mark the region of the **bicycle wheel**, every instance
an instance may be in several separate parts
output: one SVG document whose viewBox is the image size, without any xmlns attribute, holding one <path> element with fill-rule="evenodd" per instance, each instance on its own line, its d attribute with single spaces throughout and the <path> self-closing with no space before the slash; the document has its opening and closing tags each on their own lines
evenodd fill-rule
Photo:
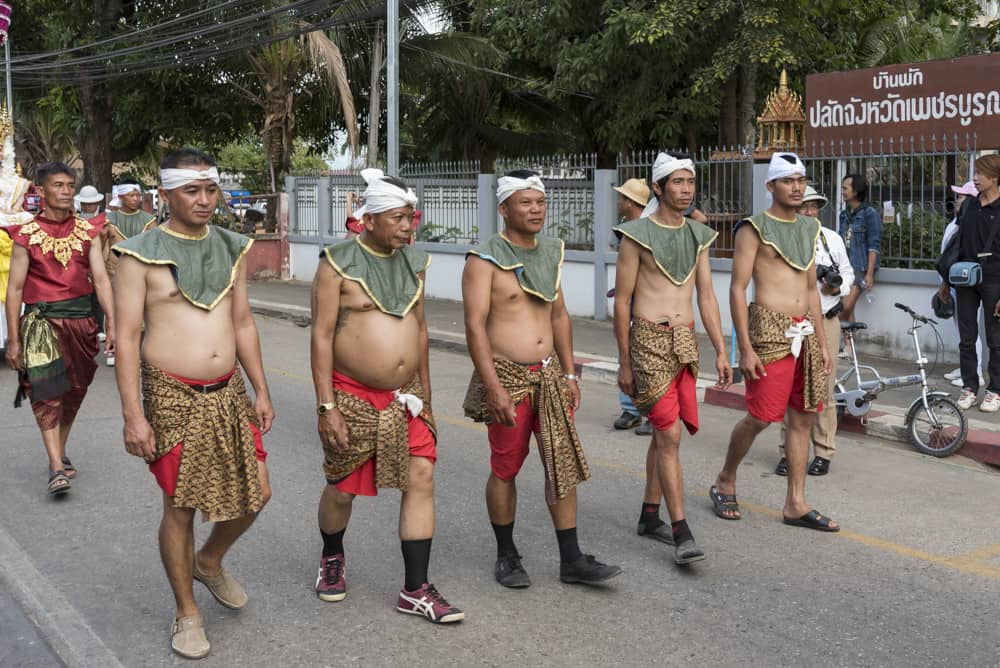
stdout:
<svg viewBox="0 0 1000 668">
<path fill-rule="evenodd" d="M 953 454 L 965 444 L 968 431 L 968 423 L 965 414 L 952 399 L 944 396 L 931 396 L 927 400 L 929 412 L 922 402 L 915 403 L 906 416 L 906 423 L 911 442 L 921 453 L 937 457 L 943 457 Z"/>
</svg>

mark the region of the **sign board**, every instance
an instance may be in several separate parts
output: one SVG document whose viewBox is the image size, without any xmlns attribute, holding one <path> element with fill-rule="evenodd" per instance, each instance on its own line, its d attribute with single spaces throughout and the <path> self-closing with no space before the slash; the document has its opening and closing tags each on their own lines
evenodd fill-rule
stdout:
<svg viewBox="0 0 1000 668">
<path fill-rule="evenodd" d="M 807 143 L 874 142 L 890 138 L 926 138 L 947 136 L 950 141 L 956 133 L 961 139 L 975 134 L 978 148 L 1000 148 L 1000 53 L 812 75 L 806 78 Z"/>
</svg>

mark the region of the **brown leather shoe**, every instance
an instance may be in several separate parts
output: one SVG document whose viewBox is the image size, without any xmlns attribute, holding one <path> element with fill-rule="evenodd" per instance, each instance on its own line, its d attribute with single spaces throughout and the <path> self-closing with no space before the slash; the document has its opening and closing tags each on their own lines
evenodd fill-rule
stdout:
<svg viewBox="0 0 1000 668">
<path fill-rule="evenodd" d="M 216 575 L 209 575 L 201 569 L 196 554 L 193 564 L 193 574 L 194 578 L 205 585 L 220 604 L 231 609 L 240 609 L 245 606 L 248 601 L 248 596 L 238 582 L 223 569 Z"/>
<path fill-rule="evenodd" d="M 199 659 L 208 655 L 210 651 L 210 644 L 205 633 L 204 624 L 200 615 L 196 615 L 177 619 L 173 622 L 171 630 L 171 647 L 173 651 L 183 657 L 191 659 Z"/>
</svg>

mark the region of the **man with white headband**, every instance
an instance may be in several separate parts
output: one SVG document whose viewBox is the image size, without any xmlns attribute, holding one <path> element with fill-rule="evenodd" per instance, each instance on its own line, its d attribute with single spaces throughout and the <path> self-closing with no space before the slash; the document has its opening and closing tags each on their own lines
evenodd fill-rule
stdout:
<svg viewBox="0 0 1000 668">
<path fill-rule="evenodd" d="M 249 528 L 271 495 L 262 437 L 270 428 L 275 415 L 264 373 L 258 333 L 249 306 L 245 257 L 253 240 L 210 224 L 219 199 L 219 176 L 211 157 L 197 149 L 185 148 L 169 153 L 161 164 L 161 196 L 169 206 L 169 220 L 115 245 L 119 261 L 115 283 L 115 304 L 122 314 L 115 331 L 121 339 L 116 374 L 124 420 L 124 440 L 128 453 L 144 458 L 162 491 L 163 513 L 159 529 L 160 553 L 176 600 L 176 613 L 171 629 L 171 647 L 185 658 L 202 658 L 210 652 L 210 646 L 193 592 L 193 578 L 203 583 L 223 607 L 241 609 L 249 599 L 240 584 L 222 568 L 222 560 L 237 539 Z M 206 542 L 195 552 L 193 521 L 196 509 L 215 526 Z M 248 396 L 240 366 L 254 388 L 254 401 Z"/>
<path fill-rule="evenodd" d="M 398 528 L 405 572 L 396 610 L 424 617 L 435 624 L 463 621 L 465 613 L 450 604 L 429 581 L 428 570 L 434 527 L 434 470 L 436 459 L 436 432 L 432 415 L 427 328 L 424 313 L 423 288 L 430 255 L 411 245 L 416 194 L 401 180 L 373 169 L 362 172 L 366 181 L 365 206 L 355 213 L 364 227 L 359 237 L 324 248 L 313 286 L 312 369 L 317 406 L 319 436 L 323 446 L 326 484 L 319 503 L 319 527 L 323 545 L 314 592 L 323 601 L 338 602 L 347 598 L 344 539 L 356 495 L 377 497 L 379 487 L 402 490 Z"/>
<path fill-rule="evenodd" d="M 561 240 L 541 235 L 546 213 L 545 186 L 536 172 L 516 171 L 498 179 L 497 198 L 505 229 L 468 253 L 463 278 L 463 298 L 468 345 L 475 368 L 464 403 L 465 416 L 487 424 L 491 456 L 491 472 L 486 485 L 487 509 L 497 542 L 496 580 L 505 587 L 522 588 L 531 585 L 512 536 L 517 503 L 515 479 L 527 456 L 531 434 L 535 433 L 546 476 L 545 494 L 560 550 L 560 580 L 569 583 L 597 584 L 620 574 L 620 567 L 603 564 L 580 550 L 577 535 L 577 485 L 591 477 L 572 415 L 580 406 L 580 393 L 574 365 L 571 324 L 560 285 L 564 246 Z"/>
<path fill-rule="evenodd" d="M 686 520 L 682 471 L 679 453 L 682 421 L 691 435 L 698 431 L 697 394 L 698 345 L 694 329 L 693 293 L 697 287 L 700 316 L 716 352 L 717 387 L 724 389 L 732 383 L 732 373 L 725 347 L 718 304 L 714 293 L 708 250 L 718 234 L 706 226 L 684 216 L 695 195 L 695 168 L 692 160 L 659 153 L 653 168 L 654 211 L 648 206 L 643 216 L 613 229 L 621 241 L 617 263 L 615 293 L 615 332 L 619 350 L 619 388 L 632 397 L 636 406 L 648 419 L 654 430 L 647 455 L 647 485 L 637 533 L 674 546 L 674 562 L 680 566 L 704 559 L 706 554 L 698 548 Z M 669 529 L 657 514 L 661 496 L 665 498 L 671 522 Z"/>
<path fill-rule="evenodd" d="M 116 255 L 110 251 L 115 244 L 137 235 L 156 225 L 155 217 L 141 210 L 142 194 L 141 186 L 133 179 L 124 179 L 114 187 L 120 209 L 106 211 L 106 224 L 102 233 L 106 256 L 105 263 L 110 279 L 114 280 L 117 261 Z M 115 352 L 107 352 L 106 360 L 107 366 L 115 366 Z"/>
<path fill-rule="evenodd" d="M 785 447 L 788 473 L 787 492 L 782 513 L 785 524 L 828 532 L 839 531 L 839 524 L 808 506 L 804 491 L 811 429 L 827 398 L 827 376 L 831 371 L 825 328 L 814 324 L 823 314 L 817 289 L 815 257 L 820 225 L 818 219 L 797 214 L 806 190 L 806 169 L 800 158 L 793 153 L 776 153 L 769 164 L 767 188 L 772 197 L 771 208 L 736 224 L 730 303 L 740 356 L 740 368 L 746 379 L 746 401 L 748 413 L 733 429 L 725 463 L 709 493 L 716 515 L 726 520 L 739 520 L 741 515 L 736 496 L 737 469 L 756 438 L 771 423 L 783 423 L 787 412 Z M 751 276 L 754 281 L 755 302 L 747 305 L 746 292 Z"/>
</svg>

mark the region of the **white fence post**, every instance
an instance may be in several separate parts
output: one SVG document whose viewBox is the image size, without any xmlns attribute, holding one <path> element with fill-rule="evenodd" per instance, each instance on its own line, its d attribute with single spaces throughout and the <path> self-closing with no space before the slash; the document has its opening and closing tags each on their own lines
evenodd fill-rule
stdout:
<svg viewBox="0 0 1000 668">
<path fill-rule="evenodd" d="M 477 216 L 478 238 L 479 243 L 483 243 L 496 234 L 499 228 L 498 223 L 498 203 L 496 199 L 497 178 L 496 174 L 478 174 L 477 183 Z"/>
<path fill-rule="evenodd" d="M 617 178 L 617 169 L 594 169 L 593 192 L 594 213 L 593 230 L 594 250 L 593 254 L 594 286 L 594 320 L 603 320 L 607 319 L 607 265 L 605 256 L 610 247 L 611 226 L 616 222 L 616 193 L 612 190 Z"/>
</svg>

